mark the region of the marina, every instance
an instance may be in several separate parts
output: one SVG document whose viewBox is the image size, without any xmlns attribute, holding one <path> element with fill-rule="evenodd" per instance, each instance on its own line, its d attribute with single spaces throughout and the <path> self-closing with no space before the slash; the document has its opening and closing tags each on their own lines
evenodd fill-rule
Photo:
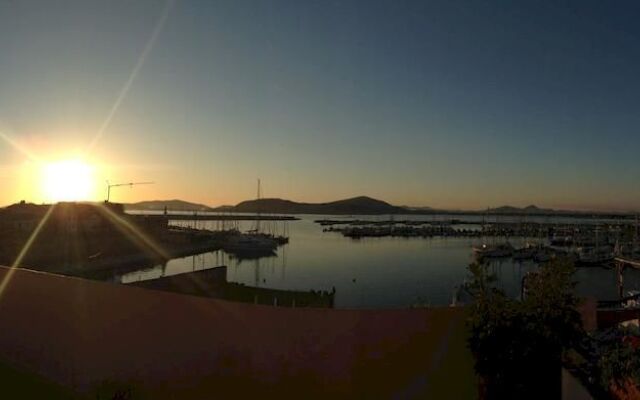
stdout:
<svg viewBox="0 0 640 400">
<path fill-rule="evenodd" d="M 170 260 L 166 263 L 136 269 L 102 278 L 118 282 L 127 283 L 227 266 L 227 280 L 253 287 L 302 291 L 331 291 L 335 287 L 335 308 L 400 308 L 431 305 L 450 305 L 454 289 L 468 278 L 467 266 L 478 259 L 472 248 L 485 244 L 489 247 L 508 242 L 512 245 L 511 253 L 484 258 L 498 278 L 500 286 L 513 296 L 519 296 L 523 275 L 536 269 L 538 264 L 559 256 L 567 257 L 566 247 L 551 245 L 549 237 L 515 237 L 471 235 L 467 236 L 453 236 L 405 237 L 393 236 L 363 237 L 355 240 L 338 232 L 325 232 L 323 226 L 315 222 L 319 216 L 299 215 L 299 220 L 288 224 L 288 243 L 280 246 L 271 253 L 252 257 L 239 257 L 222 249 Z M 581 295 L 592 296 L 602 300 L 615 300 L 619 298 L 619 287 L 615 267 L 612 262 L 587 268 L 579 267 L 576 272 L 577 290 Z M 625 269 L 624 273 L 625 291 L 640 289 L 640 270 Z M 417 226 L 425 226 L 434 220 L 429 216 L 406 216 Z M 482 218 L 468 220 L 471 225 L 449 225 L 453 230 L 462 226 L 470 230 L 479 230 Z M 241 220 L 235 228 L 245 233 L 255 228 L 255 222 Z M 199 221 L 199 229 L 215 230 L 217 226 L 215 221 Z M 381 216 L 360 216 L 360 219 L 378 227 Z M 170 221 L 171 226 L 193 226 L 193 221 Z M 589 226 L 592 221 L 573 220 L 574 224 Z M 555 224 L 563 226 L 572 221 L 559 220 Z M 443 215 L 436 218 L 449 221 L 449 216 Z M 324 219 L 338 219 L 327 215 Z M 596 221 L 603 225 L 608 221 Z"/>
<path fill-rule="evenodd" d="M 630 242 L 638 237 L 638 223 L 632 220 L 622 221 L 605 220 L 565 219 L 560 222 L 548 221 L 551 217 L 546 217 L 547 221 L 528 222 L 522 221 L 493 221 L 489 222 L 482 219 L 427 219 L 422 218 L 413 220 L 314 220 L 321 226 L 325 227 L 324 232 L 339 232 L 347 236 L 357 237 L 378 236 L 422 236 L 495 237 L 548 238 L 554 245 L 594 244 L 598 239 L 605 243 L 610 243 L 616 241 Z"/>
<path fill-rule="evenodd" d="M 187 293 L 196 290 L 185 283 L 194 280 L 207 284 L 208 274 L 202 271 L 225 267 L 226 288 L 236 287 L 231 291 L 214 285 L 200 295 L 220 297 L 222 293 L 237 293 L 255 290 L 297 293 L 332 293 L 330 305 L 339 308 L 396 308 L 450 304 L 453 292 L 468 276 L 468 264 L 475 262 L 488 263 L 498 277 L 499 283 L 511 296 L 520 294 L 522 278 L 541 264 L 556 258 L 568 258 L 578 266 L 576 276 L 579 292 L 606 302 L 622 298 L 616 267 L 621 259 L 638 260 L 637 224 L 616 220 L 537 217 L 525 222 L 516 217 L 497 217 L 489 222 L 485 216 L 424 215 L 339 217 L 333 216 L 297 215 L 293 221 L 285 215 L 239 214 L 232 220 L 219 219 L 217 213 L 180 213 L 181 218 L 174 218 L 175 213 L 125 212 L 116 204 L 97 205 L 60 203 L 52 211 L 52 219 L 33 246 L 35 251 L 24 260 L 30 267 L 47 271 L 119 283 L 156 286 L 175 291 L 182 286 Z M 17 204 L 4 210 L 0 233 L 5 237 L 0 254 L 8 261 L 12 258 L 29 231 L 48 209 L 43 206 Z M 640 289 L 640 271 L 635 268 L 623 268 L 624 291 Z M 81 242 L 82 254 L 68 245 Z M 304 306 L 309 301 L 296 301 L 296 307 Z M 294 304 L 281 299 L 277 304 Z M 239 298 L 252 300 L 245 293 Z"/>
</svg>

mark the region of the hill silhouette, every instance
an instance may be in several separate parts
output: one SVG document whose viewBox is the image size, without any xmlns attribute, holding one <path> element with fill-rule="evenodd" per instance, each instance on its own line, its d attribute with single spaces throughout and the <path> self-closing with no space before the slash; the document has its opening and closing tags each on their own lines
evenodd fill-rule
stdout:
<svg viewBox="0 0 640 400">
<path fill-rule="evenodd" d="M 256 213 L 260 212 L 265 213 L 307 214 L 398 214 L 407 212 L 406 208 L 394 206 L 386 202 L 365 196 L 361 196 L 353 198 L 324 203 L 304 203 L 276 198 L 272 198 L 251 200 L 244 201 L 231 208 L 225 208 L 226 211 Z"/>
<path fill-rule="evenodd" d="M 256 199 L 243 201 L 234 206 L 227 205 L 216 207 L 176 199 L 170 200 L 156 200 L 125 204 L 126 210 L 153 211 L 162 211 L 165 207 L 170 211 L 199 211 L 257 213 L 290 214 L 352 215 L 410 214 L 436 214 L 467 215 L 480 215 L 484 214 L 495 215 L 556 215 L 569 216 L 602 215 L 617 217 L 625 213 L 609 212 L 558 210 L 537 207 L 533 204 L 522 208 L 507 205 L 483 210 L 448 210 L 425 207 L 394 206 L 384 201 L 365 196 L 359 196 L 354 198 L 322 203 L 306 203 L 277 198 Z"/>
</svg>

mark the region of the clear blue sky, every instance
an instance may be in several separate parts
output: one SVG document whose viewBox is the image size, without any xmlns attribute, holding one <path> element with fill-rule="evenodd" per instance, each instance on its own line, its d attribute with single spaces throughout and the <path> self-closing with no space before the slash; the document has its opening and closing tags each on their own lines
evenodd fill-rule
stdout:
<svg viewBox="0 0 640 400">
<path fill-rule="evenodd" d="M 0 1 L 0 130 L 13 140 L 45 157 L 85 150 L 100 129 L 121 92 L 122 100 L 89 157 L 106 166 L 103 178 L 115 180 L 155 180 L 156 185 L 121 192 L 121 201 L 155 198 L 181 198 L 213 204 L 232 203 L 255 196 L 255 179 L 262 178 L 265 196 L 307 201 L 323 201 L 365 194 L 399 204 L 460 208 L 482 208 L 507 204 L 571 208 L 640 209 L 640 3 L 633 1 L 528 2 L 524 1 L 178 1 L 168 8 L 164 24 L 158 25 L 167 7 L 165 1 Z M 20 179 L 16 166 L 24 162 L 24 155 L 7 144 L 0 144 L 0 177 L 8 188 Z M 122 90 L 139 62 L 139 67 L 127 91 Z M 3 193 L 1 203 L 17 200 Z M 160 30 L 154 42 L 149 41 L 155 28 Z"/>
</svg>

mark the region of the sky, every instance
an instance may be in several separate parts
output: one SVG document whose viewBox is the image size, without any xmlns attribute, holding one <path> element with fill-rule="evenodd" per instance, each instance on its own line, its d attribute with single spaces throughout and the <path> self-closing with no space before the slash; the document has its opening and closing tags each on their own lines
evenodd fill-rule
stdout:
<svg viewBox="0 0 640 400">
<path fill-rule="evenodd" d="M 113 202 L 178 198 L 212 205 L 233 204 L 256 196 L 256 179 L 261 178 L 263 196 L 313 202 L 367 195 L 397 204 L 455 209 L 480 209 L 507 204 L 579 209 L 640 210 L 640 75 L 640 3 L 633 1 L 333 1 L 27 1 L 0 0 L 0 205 L 22 200 L 44 202 L 42 165 L 80 158 L 92 168 L 92 200 L 103 200 L 109 182 L 151 181 L 155 184 L 112 189 Z"/>
</svg>

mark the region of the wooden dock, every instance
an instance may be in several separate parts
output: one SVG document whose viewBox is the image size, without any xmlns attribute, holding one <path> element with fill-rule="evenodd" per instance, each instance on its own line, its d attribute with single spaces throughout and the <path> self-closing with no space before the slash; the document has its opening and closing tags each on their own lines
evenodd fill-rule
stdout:
<svg viewBox="0 0 640 400">
<path fill-rule="evenodd" d="M 624 257 L 615 257 L 615 262 L 623 265 L 624 266 L 629 266 L 636 269 L 640 269 L 640 260 Z"/>
</svg>

